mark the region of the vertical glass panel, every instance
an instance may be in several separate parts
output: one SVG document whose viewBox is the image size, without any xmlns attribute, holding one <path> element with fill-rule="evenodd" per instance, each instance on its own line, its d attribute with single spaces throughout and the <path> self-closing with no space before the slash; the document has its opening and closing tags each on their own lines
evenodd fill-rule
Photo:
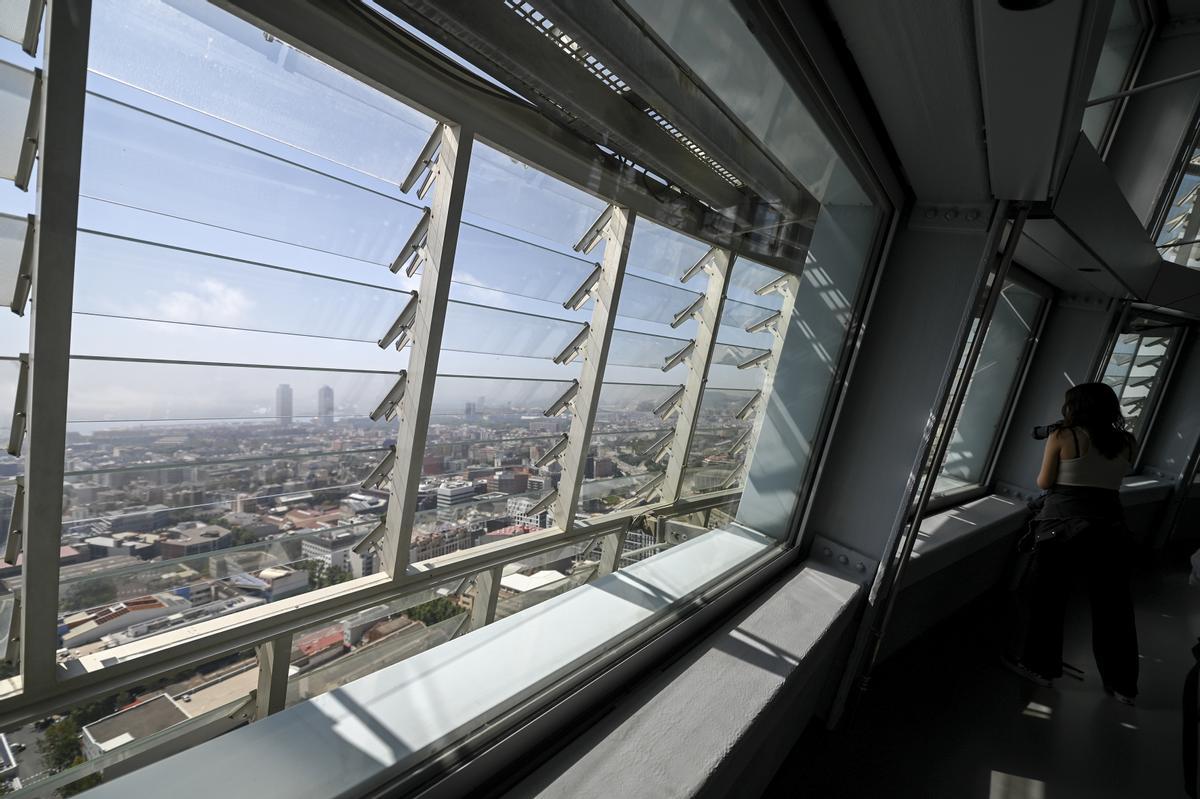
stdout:
<svg viewBox="0 0 1200 799">
<path fill-rule="evenodd" d="M 1094 79 L 1088 96 L 1089 100 L 1109 95 L 1121 90 L 1125 86 L 1144 28 L 1141 16 L 1133 0 L 1116 0 L 1113 9 Z M 1105 104 L 1089 107 L 1085 110 L 1082 128 L 1084 133 L 1092 144 L 1099 150 L 1106 128 L 1118 104 L 1114 101 Z"/>
<path fill-rule="evenodd" d="M 823 203 L 866 203 L 861 187 L 841 167 L 840 157 L 778 67 L 728 0 L 632 0 L 631 7 L 799 180 Z"/>
<path fill-rule="evenodd" d="M 1004 287 L 989 326 L 952 433 L 951 441 L 934 488 L 934 494 L 981 483 L 1009 404 L 1011 394 L 1024 363 L 1024 355 L 1036 330 L 1044 300 L 1042 296 L 1010 280 Z"/>
<path fill-rule="evenodd" d="M 1165 218 L 1157 240 L 1161 253 L 1165 259 L 1192 268 L 1200 268 L 1200 144 L 1194 144 L 1187 152 L 1185 160 L 1181 168 L 1182 173 L 1177 191 L 1167 209 Z"/>
<path fill-rule="evenodd" d="M 312 698 L 423 652 L 467 632 L 471 605 L 471 592 L 459 593 L 462 588 L 469 588 L 470 581 L 459 582 L 366 608 L 330 623 L 321 625 L 297 633 L 293 636 L 288 668 L 286 706 Z"/>
<path fill-rule="evenodd" d="M 646 452 L 651 446 L 674 433 L 672 427 L 646 430 L 630 430 L 617 434 L 593 435 L 578 503 L 580 519 L 603 515 L 618 509 L 621 503 L 633 498 L 639 489 L 665 469 L 666 453 L 656 459 Z"/>
<path fill-rule="evenodd" d="M 28 227 L 28 218 L 0 213 L 0 310 L 12 299 L 21 261 L 25 248 L 25 243 Z"/>
<path fill-rule="evenodd" d="M 1146 432 L 1146 421 L 1153 414 L 1152 404 L 1159 391 L 1159 384 L 1166 370 L 1173 340 L 1178 334 L 1177 329 L 1149 319 L 1135 319 L 1119 337 L 1101 380 L 1113 387 L 1119 398 L 1128 428 L 1140 442 Z"/>
<path fill-rule="evenodd" d="M 19 44 L 23 41 L 30 7 L 33 0 L 5 0 L 0 6 L 0 37 L 10 40 Z"/>
<path fill-rule="evenodd" d="M 0 60 L 0 178 L 11 180 L 15 179 L 20 154 L 25 138 L 25 133 L 34 81 L 34 72 Z"/>
<path fill-rule="evenodd" d="M 20 779 L 21 796 L 71 796 L 230 731 L 243 724 L 233 717 L 257 687 L 258 665 L 253 651 L 242 651 L 179 672 L 156 676 L 116 693 L 98 696 L 84 703 L 67 706 L 27 724 L 3 731 L 8 745 L 2 756 L 14 758 L 3 765 L 14 767 L 5 777 Z"/>
<path fill-rule="evenodd" d="M 392 183 L 401 182 L 434 128 L 433 120 L 203 0 L 106 0 L 94 4 L 89 70 L 211 116 Z"/>
</svg>

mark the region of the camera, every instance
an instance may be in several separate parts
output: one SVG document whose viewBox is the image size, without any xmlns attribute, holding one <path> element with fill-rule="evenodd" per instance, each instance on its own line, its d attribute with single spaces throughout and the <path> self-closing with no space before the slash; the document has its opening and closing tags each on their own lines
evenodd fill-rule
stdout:
<svg viewBox="0 0 1200 799">
<path fill-rule="evenodd" d="M 1053 433 L 1064 426 L 1064 421 L 1060 420 L 1050 424 L 1034 427 L 1032 433 L 1033 438 L 1037 440 L 1043 440 L 1047 438 Z"/>
</svg>

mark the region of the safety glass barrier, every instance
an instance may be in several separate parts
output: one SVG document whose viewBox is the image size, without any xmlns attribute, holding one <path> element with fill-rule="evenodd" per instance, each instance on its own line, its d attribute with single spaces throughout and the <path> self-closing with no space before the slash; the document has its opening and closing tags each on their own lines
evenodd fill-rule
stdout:
<svg viewBox="0 0 1200 799">
<path fill-rule="evenodd" d="M 60 569 L 59 612 L 60 662 L 96 655 L 104 665 L 120 662 L 123 657 L 105 653 L 132 643 L 141 651 L 159 641 L 167 644 L 193 624 L 209 621 L 376 573 L 380 563 L 372 550 L 355 553 L 355 547 L 379 522 L 379 516 L 347 513 L 318 523 L 315 519 L 321 509 L 297 506 L 291 510 L 240 519 L 228 513 L 206 522 L 196 520 L 158 527 L 150 533 L 131 531 L 81 537 L 82 533 L 64 533 L 70 539 L 80 538 L 74 545 L 64 545 Z M 290 529 L 264 534 L 267 517 L 282 520 Z M 9 587 L 20 596 L 20 581 L 12 580 Z M 129 514 L 122 518 L 140 519 L 149 516 Z M 332 517 L 336 504 L 324 516 Z M 294 526 L 311 522 L 311 527 Z"/>
<path fill-rule="evenodd" d="M 999 432 L 1005 421 L 1015 388 L 1037 332 L 1046 300 L 1042 295 L 1010 280 L 1005 284 L 985 333 L 982 347 L 967 386 L 951 435 L 951 440 L 933 488 L 934 496 L 982 483 L 998 442 Z"/>
<path fill-rule="evenodd" d="M 281 665 L 288 671 L 285 704 L 289 706 L 322 694 L 432 648 L 468 631 L 470 627 L 470 614 L 475 595 L 475 579 L 465 578 L 438 587 L 371 606 L 331 622 L 297 632 L 291 636 L 287 663 Z"/>
<path fill-rule="evenodd" d="M 71 796 L 243 725 L 254 716 L 252 694 L 258 686 L 259 666 L 254 650 L 231 654 L 186 670 L 148 678 L 118 692 L 102 695 L 3 732 L 4 757 L 21 787 L 11 781 L 12 796 Z"/>
</svg>

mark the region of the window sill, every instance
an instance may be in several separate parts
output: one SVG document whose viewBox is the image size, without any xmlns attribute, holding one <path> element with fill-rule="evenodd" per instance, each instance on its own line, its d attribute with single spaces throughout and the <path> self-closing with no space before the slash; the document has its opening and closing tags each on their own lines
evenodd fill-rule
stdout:
<svg viewBox="0 0 1200 799">
<path fill-rule="evenodd" d="M 93 790 L 90 795 L 98 798 L 153 795 L 162 784 L 173 784 L 173 799 L 270 795 L 356 796 L 400 775 L 600 655 L 683 600 L 693 597 L 730 573 L 777 548 L 775 540 L 739 528 L 712 531 L 641 562 L 308 701 Z"/>
</svg>

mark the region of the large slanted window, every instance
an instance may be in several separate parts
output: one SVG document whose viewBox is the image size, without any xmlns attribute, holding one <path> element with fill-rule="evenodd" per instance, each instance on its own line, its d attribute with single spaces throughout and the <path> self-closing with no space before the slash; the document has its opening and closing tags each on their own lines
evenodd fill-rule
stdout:
<svg viewBox="0 0 1200 799">
<path fill-rule="evenodd" d="M 1100 379 L 1112 387 L 1119 398 L 1129 431 L 1141 442 L 1147 434 L 1160 398 L 1165 389 L 1172 359 L 1176 352 L 1184 329 L 1165 320 L 1146 317 L 1134 317 L 1124 327 L 1117 337 L 1111 354 Z"/>
<path fill-rule="evenodd" d="M 91 11 L 76 219 L 54 235 L 75 239 L 69 332 L 24 312 L 30 272 L 39 275 L 28 181 L 35 168 L 38 61 L 0 42 L 0 298 L 15 311 L 0 318 L 0 405 L 11 408 L 11 455 L 0 458 L 0 519 L 23 525 L 23 453 L 40 445 L 22 424 L 38 403 L 23 390 L 31 369 L 67 375 L 57 420 L 65 431 L 61 479 L 38 482 L 36 529 L 59 545 L 57 557 L 35 556 L 12 535 L 0 579 L 0 649 L 9 645 L 0 697 L 0 729 L 33 748 L 45 736 L 76 741 L 28 785 L 41 792 L 94 784 L 175 749 L 312 698 L 637 563 L 682 554 L 674 545 L 734 527 L 749 544 L 742 560 L 683 587 L 689 597 L 796 543 L 795 510 L 805 501 L 861 316 L 884 213 L 790 90 L 780 97 L 781 117 L 801 127 L 749 126 L 784 162 L 792 194 L 764 218 L 709 204 L 581 140 L 548 137 L 543 119 L 510 123 L 534 143 L 524 147 L 506 126 L 491 131 L 459 100 L 410 101 L 408 81 L 371 82 L 204 0 L 94 0 Z M 664 124 L 666 142 L 732 186 L 744 183 L 678 129 Z M 30 317 L 36 334 L 68 341 L 59 363 L 27 363 Z M 14 607 L 36 603 L 42 623 L 23 636 L 5 634 Z M 30 675 L 17 650 L 42 653 L 54 674 Z M 63 715 L 49 733 L 28 723 L 52 710 Z M 561 164 L 584 151 L 591 174 Z M 390 20 L 364 4 L 375 33 Z M 496 98 L 471 82 L 481 105 Z M 752 231 L 766 217 L 781 229 Z"/>
<path fill-rule="evenodd" d="M 932 496 L 944 502 L 986 485 L 1002 432 L 1010 414 L 1023 372 L 1035 345 L 1047 301 L 1044 295 L 1014 279 L 1009 279 L 1005 284 L 989 325 L 985 331 L 983 345 L 968 383 L 965 396 L 953 428 L 951 440 L 935 482 Z M 970 335 L 972 340 L 979 333 L 974 327 Z"/>
</svg>

